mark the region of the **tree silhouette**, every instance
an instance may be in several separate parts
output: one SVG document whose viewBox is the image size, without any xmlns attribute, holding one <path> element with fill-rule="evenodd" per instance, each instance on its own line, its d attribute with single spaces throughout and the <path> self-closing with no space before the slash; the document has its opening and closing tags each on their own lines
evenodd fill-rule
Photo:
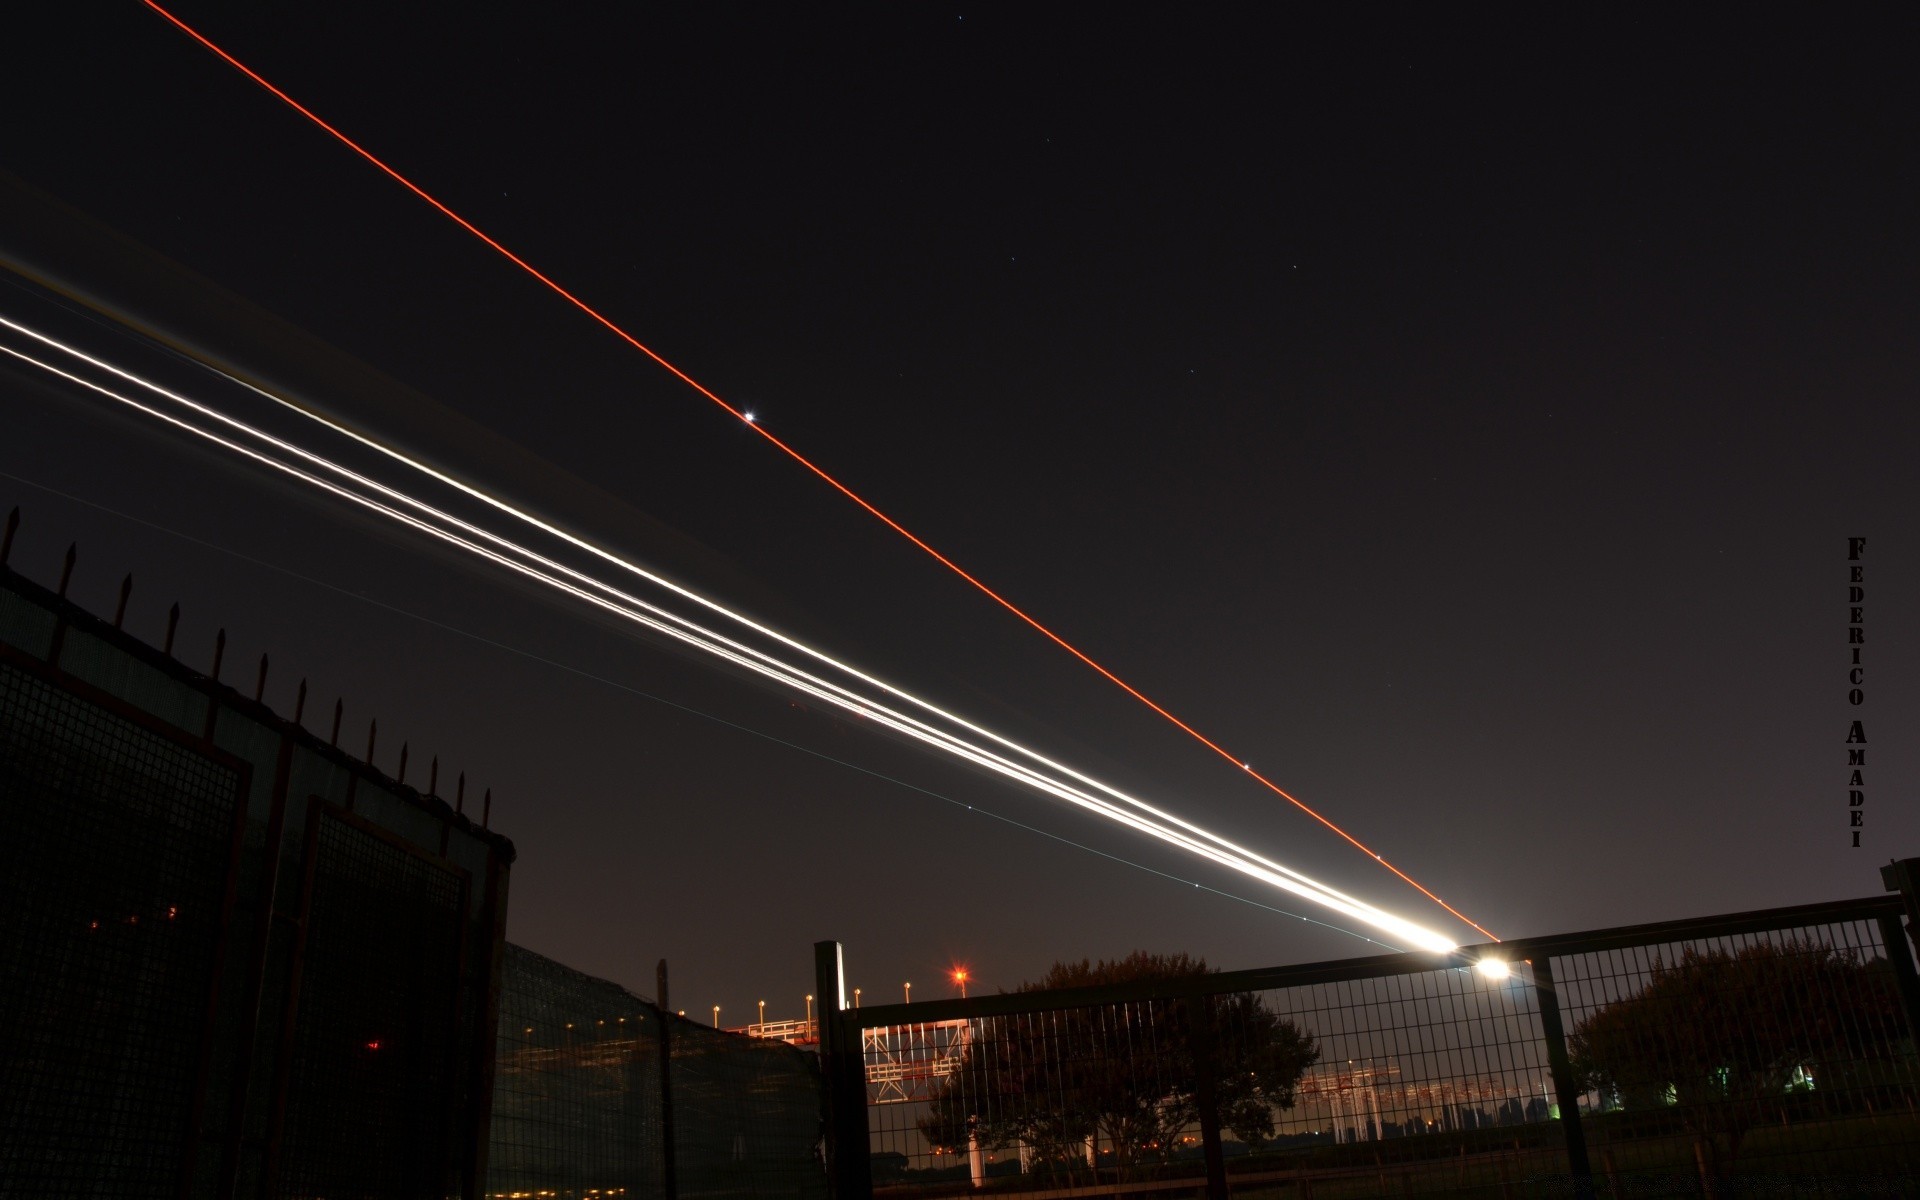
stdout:
<svg viewBox="0 0 1920 1200">
<path fill-rule="evenodd" d="M 1635 995 L 1604 1006 L 1581 1021 L 1569 1038 L 1570 1058 L 1583 1089 L 1612 1093 L 1629 1109 L 1671 1105 L 1692 1137 L 1703 1183 L 1729 1175 L 1747 1131 L 1776 1113 L 1797 1071 L 1830 1078 L 1876 1046 L 1885 1046 L 1904 1025 L 1896 985 L 1884 960 L 1860 964 L 1852 954 L 1807 940 L 1752 943 L 1734 953 L 1688 949 L 1672 965 L 1655 958 L 1649 983 Z"/>
<path fill-rule="evenodd" d="M 1200 1114 L 1202 1063 L 1220 1127 L 1255 1146 L 1273 1136 L 1273 1110 L 1292 1107 L 1300 1077 L 1320 1057 L 1312 1036 L 1270 1011 L 1250 992 L 1193 1000 L 1178 998 L 1049 1011 L 978 1021 L 960 1067 L 942 1083 L 919 1127 L 934 1145 L 958 1148 L 970 1142 L 998 1150 L 1020 1145 L 1036 1168 L 1075 1171 L 1087 1164 L 1091 1137 L 1124 1168 L 1166 1158 Z M 1019 988 L 1024 992 L 1158 980 L 1185 980 L 1210 973 L 1203 959 L 1137 953 L 1119 961 L 1056 963 L 1042 979 Z M 1211 1037 L 1196 1042 L 1193 1003 L 1209 1003 Z"/>
</svg>

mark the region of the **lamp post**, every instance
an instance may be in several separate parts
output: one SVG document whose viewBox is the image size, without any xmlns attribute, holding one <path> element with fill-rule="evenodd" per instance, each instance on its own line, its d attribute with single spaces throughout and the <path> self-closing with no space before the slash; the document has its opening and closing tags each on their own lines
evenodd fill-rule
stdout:
<svg viewBox="0 0 1920 1200">
<path fill-rule="evenodd" d="M 963 999 L 967 998 L 967 983 L 970 973 L 963 967 L 956 967 L 950 975 L 959 988 Z"/>
<path fill-rule="evenodd" d="M 854 990 L 854 1007 L 857 1011 L 860 1007 L 861 989 L 857 987 Z"/>
<path fill-rule="evenodd" d="M 809 1026 L 812 1022 L 812 1007 L 814 999 L 813 995 L 809 994 L 805 996 L 806 1006 L 806 1020 Z"/>
<path fill-rule="evenodd" d="M 713 1025 L 716 1030 L 719 1026 L 719 1015 L 722 1007 L 718 1005 L 714 1005 L 712 1009 L 713 1019 Z"/>
<path fill-rule="evenodd" d="M 765 1022 L 764 1017 L 765 1003 L 764 999 L 758 1001 L 758 1024 L 764 1026 Z"/>
<path fill-rule="evenodd" d="M 903 985 L 904 988 L 905 1002 L 910 1003 L 911 997 L 911 983 L 906 981 Z"/>
</svg>

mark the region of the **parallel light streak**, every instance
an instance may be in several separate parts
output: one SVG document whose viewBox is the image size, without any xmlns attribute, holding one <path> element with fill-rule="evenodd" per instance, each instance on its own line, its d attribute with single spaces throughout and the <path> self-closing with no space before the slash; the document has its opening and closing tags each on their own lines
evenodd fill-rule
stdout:
<svg viewBox="0 0 1920 1200">
<path fill-rule="evenodd" d="M 1299 873 L 1027 748 L 747 617 L 510 504 L 470 484 L 244 380 L 216 372 L 264 398 L 581 549 L 862 682 L 908 702 L 968 732 L 987 739 L 1182 830 L 1249 858 L 1263 867 L 1301 880 L 1349 903 L 1363 903 L 1315 882 Z M 507 539 L 316 454 L 10 320 L 0 316 L 1 324 L 250 436 L 488 542 L 622 602 L 708 637 L 735 653 L 750 655 L 799 673 L 813 685 L 833 689 L 863 710 L 877 702 L 786 664 Z M 946 734 L 916 721 L 916 726 L 942 737 Z M 895 719 L 912 720 L 885 708 Z"/>
<path fill-rule="evenodd" d="M 260 464 L 685 645 L 870 721 L 929 747 L 1328 908 L 1425 949 L 1440 951 L 1454 947 L 1445 937 L 1383 911 L 1049 759 L 1009 739 L 977 727 L 940 708 L 640 568 L 360 435 L 329 426 L 572 543 L 846 674 L 1065 775 L 1065 780 L 1012 759 L 658 606 L 449 513 L 411 495 L 2 316 L 0 325 L 136 386 L 242 435 L 356 485 L 346 486 L 10 346 L 0 345 L 0 351 Z M 1083 783 L 1134 808 L 1133 812 L 1074 784 Z"/>
<path fill-rule="evenodd" d="M 738 409 L 453 210 L 153 0 L 144 0 L 148 7 L 290 107 L 612 333 L 767 440 L 785 454 L 1015 616 L 1270 791 L 1294 805 L 1463 922 L 1496 941 L 1494 935 L 1318 811 L 1310 807 L 1127 682 L 963 568 L 757 422 L 752 413 Z"/>
</svg>

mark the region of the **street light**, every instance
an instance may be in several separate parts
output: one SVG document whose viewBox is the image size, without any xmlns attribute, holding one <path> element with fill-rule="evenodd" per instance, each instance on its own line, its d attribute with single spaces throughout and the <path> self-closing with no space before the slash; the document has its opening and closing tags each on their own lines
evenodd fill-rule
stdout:
<svg viewBox="0 0 1920 1200">
<path fill-rule="evenodd" d="M 812 1006 L 814 999 L 813 995 L 809 994 L 805 997 L 806 1005 L 806 1019 L 809 1026 L 812 1021 Z"/>
<path fill-rule="evenodd" d="M 860 1000 L 862 992 L 860 988 L 856 987 L 854 990 L 854 1007 L 856 1010 L 860 1008 Z"/>
<path fill-rule="evenodd" d="M 722 1007 L 718 1005 L 714 1005 L 712 1009 L 713 1017 L 713 1027 L 719 1028 L 719 1015 Z"/>
<path fill-rule="evenodd" d="M 765 1022 L 764 1017 L 765 1001 L 763 999 L 758 1001 L 758 1024 L 764 1026 Z"/>
<path fill-rule="evenodd" d="M 956 967 L 951 973 L 952 980 L 958 985 L 963 999 L 967 998 L 967 982 L 969 978 L 969 974 L 965 967 Z"/>
<path fill-rule="evenodd" d="M 911 997 L 911 982 L 904 982 L 905 1002 L 910 1003 Z"/>
</svg>

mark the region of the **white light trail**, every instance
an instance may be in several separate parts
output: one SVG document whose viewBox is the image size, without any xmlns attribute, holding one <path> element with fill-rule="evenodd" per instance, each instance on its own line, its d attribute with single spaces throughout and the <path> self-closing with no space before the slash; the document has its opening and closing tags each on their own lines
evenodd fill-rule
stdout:
<svg viewBox="0 0 1920 1200">
<path fill-rule="evenodd" d="M 1065 776 L 1071 783 L 1004 756 L 662 608 L 401 491 L 2 316 L 1 325 L 223 425 L 229 429 L 413 510 L 424 519 L 8 346 L 1 351 L 200 438 L 650 630 L 875 723 L 915 741 L 1306 899 L 1430 951 L 1449 951 L 1455 945 L 1442 936 L 1343 893 L 1067 767 L 771 629 L 457 479 L 245 381 L 233 380 L 255 393 L 567 543 L 866 684 Z M 1086 785 L 1136 810 L 1130 812 L 1073 784 Z"/>
<path fill-rule="evenodd" d="M 1294 878 L 1353 904 L 1363 903 L 1165 811 L 939 707 L 648 570 L 638 564 L 513 505 L 488 492 L 294 402 L 210 365 L 206 369 L 340 436 L 348 438 L 508 516 L 742 626 L 953 724 L 1149 815 L 1275 871 Z M 594 587 L 634 603 L 642 603 L 601 581 L 539 558 L 543 565 L 554 566 Z M 523 553 L 532 553 L 485 530 L 460 523 L 468 531 Z M 219 420 L 230 420 L 217 412 L 205 410 Z M 285 443 L 294 453 L 306 453 Z M 343 470 L 327 462 L 328 469 Z M 416 504 L 409 496 L 403 502 Z"/>
</svg>

